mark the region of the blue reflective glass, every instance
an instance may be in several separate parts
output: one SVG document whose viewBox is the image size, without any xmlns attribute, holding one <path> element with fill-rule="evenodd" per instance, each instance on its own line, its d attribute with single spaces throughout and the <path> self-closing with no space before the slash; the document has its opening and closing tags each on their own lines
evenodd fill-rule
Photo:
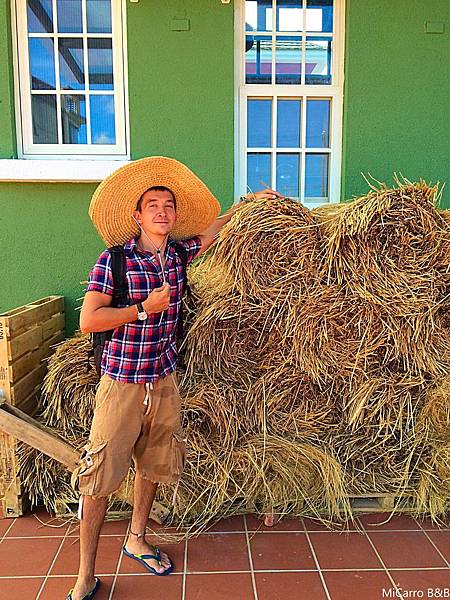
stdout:
<svg viewBox="0 0 450 600">
<path fill-rule="evenodd" d="M 34 90 L 55 89 L 56 86 L 54 58 L 54 44 L 53 39 L 45 38 L 29 38 L 29 53 L 30 65 L 31 87 Z"/>
<path fill-rule="evenodd" d="M 277 36 L 276 41 L 276 84 L 301 84 L 301 38 L 296 36 Z"/>
<path fill-rule="evenodd" d="M 80 33 L 83 31 L 82 20 L 82 5 L 81 0 L 57 0 L 57 13 L 58 33 Z"/>
<path fill-rule="evenodd" d="M 306 30 L 314 32 L 316 31 L 320 32 L 329 33 L 333 32 L 333 0 L 307 0 L 306 17 Z"/>
<path fill-rule="evenodd" d="M 84 89 L 85 85 L 84 57 L 83 54 L 83 38 L 59 38 L 59 43 L 58 47 L 59 53 L 60 83 L 62 89 Z"/>
<path fill-rule="evenodd" d="M 323 37 L 307 37 L 306 42 L 306 57 L 305 80 L 306 84 L 318 85 L 323 84 L 327 85 L 331 84 L 331 71 L 332 49 L 332 42 L 331 38 Z"/>
<path fill-rule="evenodd" d="M 91 89 L 98 90 L 113 90 L 113 65 L 112 42 L 111 38 L 89 38 L 88 44 L 89 85 Z"/>
<path fill-rule="evenodd" d="M 33 142 L 36 144 L 58 144 L 56 109 L 56 95 L 52 94 L 31 94 Z"/>
<path fill-rule="evenodd" d="M 315 147 L 320 148 L 325 147 L 329 147 L 329 131 L 330 109 L 330 100 L 326 99 L 312 99 L 307 101 L 306 132 L 306 143 L 307 147 Z"/>
<path fill-rule="evenodd" d="M 27 31 L 31 33 L 53 33 L 53 19 L 52 0 L 28 0 L 27 5 Z"/>
<path fill-rule="evenodd" d="M 245 3 L 245 15 L 246 29 L 250 31 L 272 31 L 272 16 L 273 12 L 272 5 L 272 0 L 247 0 Z"/>
<path fill-rule="evenodd" d="M 86 7 L 87 5 L 87 29 L 88 33 L 112 33 L 111 6 L 111 0 L 87 0 Z"/>
<path fill-rule="evenodd" d="M 272 109 L 272 100 L 268 99 L 249 99 L 247 104 L 248 108 L 247 117 L 247 147 L 271 147 L 271 131 Z"/>
<path fill-rule="evenodd" d="M 277 105 L 277 147 L 300 147 L 300 131 L 301 109 L 301 101 L 296 99 L 279 99 Z"/>
<path fill-rule="evenodd" d="M 246 63 L 246 83 L 271 83 L 272 77 L 272 42 L 270 37 L 256 36 L 246 36 L 246 53 L 245 57 Z"/>
<path fill-rule="evenodd" d="M 277 0 L 277 22 L 276 26 L 278 31 L 286 32 L 291 31 L 302 31 L 303 27 L 303 21 L 302 0 Z"/>
<path fill-rule="evenodd" d="M 276 176 L 276 190 L 287 197 L 294 198 L 298 198 L 300 195 L 299 180 L 299 172 L 300 158 L 299 154 L 293 154 L 277 153 Z"/>
<path fill-rule="evenodd" d="M 61 97 L 61 112 L 63 143 L 68 144 L 87 144 L 86 102 L 85 95 L 79 95 L 63 94 Z"/>
<path fill-rule="evenodd" d="M 271 157 L 270 153 L 249 153 L 247 157 L 247 182 L 248 190 L 255 192 L 261 189 L 265 185 L 271 186 Z"/>
<path fill-rule="evenodd" d="M 91 138 L 92 144 L 116 144 L 115 123 L 114 95 L 90 95 Z"/>
<path fill-rule="evenodd" d="M 305 194 L 305 198 L 328 198 L 328 182 L 329 160 L 329 154 L 306 154 L 306 161 Z"/>
</svg>

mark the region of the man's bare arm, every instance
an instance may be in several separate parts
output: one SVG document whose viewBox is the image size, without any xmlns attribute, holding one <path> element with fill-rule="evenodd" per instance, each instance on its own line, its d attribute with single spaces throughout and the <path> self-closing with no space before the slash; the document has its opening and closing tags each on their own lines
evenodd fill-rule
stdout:
<svg viewBox="0 0 450 600">
<path fill-rule="evenodd" d="M 80 316 L 80 328 L 83 333 L 99 332 L 106 331 L 137 320 L 137 304 L 122 308 L 111 307 L 112 296 L 94 291 L 90 291 L 85 294 Z M 155 288 L 142 303 L 144 309 L 148 314 L 162 312 L 168 308 L 170 300 L 170 285 L 166 283 L 159 288 Z"/>
</svg>

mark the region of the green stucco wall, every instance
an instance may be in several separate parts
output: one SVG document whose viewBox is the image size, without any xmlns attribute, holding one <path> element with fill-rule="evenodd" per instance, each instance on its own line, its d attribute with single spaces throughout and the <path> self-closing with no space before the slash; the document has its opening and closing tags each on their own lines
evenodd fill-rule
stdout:
<svg viewBox="0 0 450 600">
<path fill-rule="evenodd" d="M 450 183 L 450 75 L 448 64 L 450 53 L 450 6 L 448 0 L 377 0 L 373 2 L 357 0 L 346 0 L 346 47 L 344 101 L 342 193 L 344 199 L 364 192 L 368 188 L 359 172 L 370 173 L 380 181 L 392 182 L 393 171 L 400 172 L 412 181 L 419 178 Z M 444 34 L 425 33 L 426 21 L 445 22 Z M 450 207 L 450 189 L 445 189 L 445 205 Z"/>
<path fill-rule="evenodd" d="M 413 0 L 397 2 L 379 0 L 375 3 L 346 0 L 346 44 L 342 187 L 342 200 L 363 193 L 368 189 L 359 171 L 389 182 L 393 171 L 402 171 L 408 178 L 445 181 L 449 179 L 448 124 L 448 103 L 450 84 L 446 62 L 450 47 L 450 23 L 447 17 L 444 34 L 425 34 L 424 21 L 444 21 L 448 14 L 448 0 Z M 173 0 L 169 3 L 158 0 L 127 4 L 130 119 L 132 159 L 153 154 L 165 154 L 185 162 L 203 178 L 225 207 L 232 202 L 234 145 L 233 4 L 223 5 L 217 0 Z M 2 261 L 6 273 L 0 286 L 0 312 L 49 294 L 63 294 L 66 299 L 68 335 L 76 328 L 78 317 L 75 307 L 82 294 L 81 282 L 103 247 L 87 216 L 87 207 L 95 185 L 81 184 L 44 184 L 0 183 L 0 221 Z M 16 156 L 15 144 L 8 0 L 0 0 L 0 52 L 0 159 Z M 170 25 L 173 18 L 190 20 L 190 31 L 171 31 Z M 444 205 L 450 206 L 450 197 L 447 189 Z"/>
</svg>

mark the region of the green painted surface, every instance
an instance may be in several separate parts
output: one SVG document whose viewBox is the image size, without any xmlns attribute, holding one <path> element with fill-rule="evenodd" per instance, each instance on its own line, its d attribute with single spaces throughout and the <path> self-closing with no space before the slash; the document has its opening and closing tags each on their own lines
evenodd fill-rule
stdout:
<svg viewBox="0 0 450 600">
<path fill-rule="evenodd" d="M 346 21 L 346 42 L 342 198 L 347 198 L 365 193 L 368 187 L 359 172 L 370 173 L 379 180 L 391 184 L 393 172 L 401 172 L 411 181 L 421 177 L 428 181 L 447 182 L 444 197 L 445 206 L 450 207 L 450 73 L 447 60 L 450 55 L 450 13 L 448 0 L 424 0 L 362 2 L 358 0 L 347 0 Z M 443 22 L 445 26 L 443 34 L 424 33 L 426 21 Z"/>
<path fill-rule="evenodd" d="M 361 170 L 389 183 L 393 171 L 402 171 L 408 178 L 448 181 L 449 151 L 448 99 L 450 95 L 450 84 L 445 62 L 449 52 L 450 28 L 447 0 L 392 2 L 380 0 L 376 3 L 347 0 L 346 31 L 346 80 L 345 84 L 342 199 L 367 192 Z M 207 0 L 174 0 L 170 3 L 144 0 L 136 4 L 128 4 L 128 57 L 132 158 L 155 154 L 172 156 L 189 164 L 218 196 L 225 208 L 233 198 L 233 121 L 234 99 L 233 50 L 233 6 Z M 0 312 L 50 294 L 63 294 L 66 299 L 68 335 L 72 333 L 78 323 L 77 300 L 83 293 L 80 285 L 103 247 L 86 214 L 94 184 L 38 184 L 0 183 L 0 224 L 3 262 L 7 274 L 0 287 Z M 9 158 L 15 154 L 12 73 L 7 61 L 1 60 L 0 67 L 0 157 Z M 8 27 L 0 31 L 0 56 L 11 57 L 11 48 Z M 444 34 L 425 33 L 425 21 L 445 22 Z M 9 1 L 0 2 L 0 21 L 9 24 Z M 181 24 L 172 20 L 189 20 L 189 30 L 175 31 Z M 450 195 L 447 189 L 445 203 L 450 207 Z"/>
<path fill-rule="evenodd" d="M 12 52 L 11 27 L 10 2 L 7 0 L 0 0 L 0 23 L 6 24 L 0 28 L 0 135 L 0 158 L 12 158 L 16 156 L 16 139 L 14 119 L 14 88 L 12 64 Z"/>
</svg>

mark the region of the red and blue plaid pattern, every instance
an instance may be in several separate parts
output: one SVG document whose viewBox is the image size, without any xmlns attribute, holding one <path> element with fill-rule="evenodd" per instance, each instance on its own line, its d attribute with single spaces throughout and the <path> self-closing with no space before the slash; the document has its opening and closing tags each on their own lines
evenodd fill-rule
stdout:
<svg viewBox="0 0 450 600">
<path fill-rule="evenodd" d="M 155 382 L 160 378 L 168 375 L 176 369 L 177 352 L 176 341 L 177 320 L 181 303 L 184 285 L 183 268 L 181 258 L 176 254 L 174 242 L 169 240 L 166 249 L 165 277 L 171 288 L 169 308 L 164 313 L 150 314 L 145 321 L 137 320 L 114 329 L 111 340 L 106 342 L 102 360 L 102 372 L 113 379 L 131 383 L 140 383 Z M 137 249 L 136 240 L 132 239 L 124 245 L 126 260 L 126 274 L 129 291 L 129 304 L 135 304 L 146 299 L 153 289 L 161 286 L 163 282 L 162 271 L 158 259 L 149 253 L 143 253 Z M 100 256 L 90 273 L 86 291 L 96 291 L 113 296 L 113 282 L 110 253 L 106 249 Z M 187 254 L 187 263 L 191 263 L 201 248 L 200 238 L 196 237 L 191 239 L 177 242 L 185 247 Z"/>
</svg>

